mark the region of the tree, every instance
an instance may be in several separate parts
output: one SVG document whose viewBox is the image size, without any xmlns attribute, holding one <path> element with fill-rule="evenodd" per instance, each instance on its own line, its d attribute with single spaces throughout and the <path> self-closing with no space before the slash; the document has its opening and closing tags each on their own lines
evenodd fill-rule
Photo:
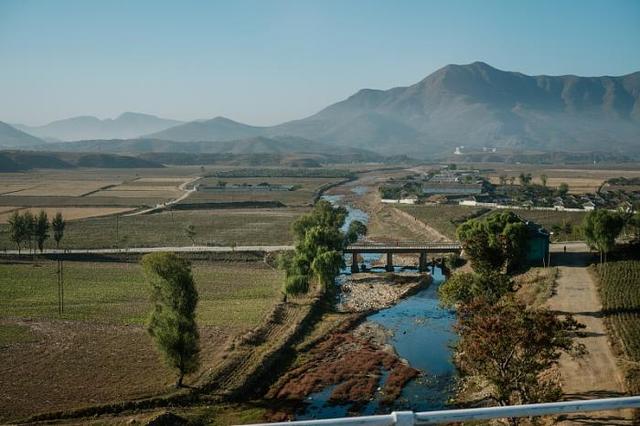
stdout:
<svg viewBox="0 0 640 426">
<path fill-rule="evenodd" d="M 49 237 L 49 230 L 50 226 L 47 214 L 44 210 L 41 210 L 35 220 L 35 225 L 34 230 L 35 238 L 37 246 L 42 254 L 44 247 L 44 243 Z"/>
<path fill-rule="evenodd" d="M 51 224 L 53 231 L 53 237 L 56 243 L 56 248 L 59 248 L 60 243 L 64 235 L 64 231 L 65 229 L 66 223 L 61 213 L 57 212 L 52 221 Z"/>
<path fill-rule="evenodd" d="M 569 185 L 566 183 L 561 183 L 559 186 L 557 191 L 559 196 L 564 196 L 568 193 L 569 189 Z"/>
<path fill-rule="evenodd" d="M 468 303 L 477 298 L 481 298 L 489 303 L 495 303 L 506 294 L 514 290 L 514 283 L 508 275 L 492 272 L 482 274 L 461 272 L 454 274 L 445 281 L 438 289 L 438 293 L 441 305 L 450 308 L 463 304 Z"/>
<path fill-rule="evenodd" d="M 541 174 L 540 176 L 540 180 L 543 186 L 545 187 L 547 186 L 548 176 L 545 174 Z"/>
<path fill-rule="evenodd" d="M 631 229 L 633 233 L 633 238 L 636 240 L 640 239 L 640 210 L 637 210 L 635 214 L 633 215 L 629 221 L 628 225 Z"/>
<path fill-rule="evenodd" d="M 515 176 L 510 176 L 509 179 L 510 185 L 513 186 L 515 182 L 515 178 L 516 180 Z"/>
<path fill-rule="evenodd" d="M 526 186 L 531 182 L 532 178 L 532 177 L 531 173 L 524 174 L 526 173 L 520 173 L 519 178 L 521 185 Z"/>
<path fill-rule="evenodd" d="M 175 387 L 181 387 L 185 375 L 196 371 L 199 366 L 199 335 L 195 318 L 195 311 L 198 300 L 198 295 L 193 278 L 189 262 L 173 253 L 158 252 L 145 255 L 141 262 L 145 276 L 151 287 L 151 299 L 153 306 L 148 323 L 148 331 L 170 368 L 177 370 L 178 376 Z"/>
<path fill-rule="evenodd" d="M 322 285 L 326 288 L 332 284 L 334 279 L 340 273 L 340 268 L 344 262 L 341 252 L 334 250 L 321 250 L 315 256 L 311 264 L 311 269 Z"/>
<path fill-rule="evenodd" d="M 30 210 L 27 210 L 23 215 L 24 227 L 25 239 L 28 243 L 30 251 L 33 250 L 35 253 L 35 246 L 34 241 L 35 243 L 36 222 L 36 218 Z"/>
<path fill-rule="evenodd" d="M 532 310 L 512 297 L 506 297 L 495 303 L 489 303 L 485 300 L 476 299 L 460 308 L 455 329 L 461 335 L 456 347 L 456 363 L 463 374 L 481 378 L 488 383 L 490 396 L 501 406 L 552 401 L 557 400 L 562 394 L 559 384 L 544 374 L 557 363 L 562 352 L 577 355 L 583 353 L 583 347 L 574 342 L 573 337 L 578 329 L 585 327 L 578 323 L 570 316 L 565 319 L 561 319 L 548 310 Z"/>
<path fill-rule="evenodd" d="M 19 255 L 21 251 L 22 243 L 25 242 L 27 231 L 25 222 L 23 217 L 18 211 L 14 211 L 10 216 L 8 220 L 10 240 L 16 244 Z"/>
<path fill-rule="evenodd" d="M 606 255 L 614 248 L 616 239 L 622 230 L 624 222 L 621 216 L 616 212 L 611 212 L 603 209 L 599 209 L 590 212 L 584 217 L 582 227 L 583 233 L 587 243 L 590 247 L 599 251 L 600 255 L 600 263 L 606 260 Z"/>
<path fill-rule="evenodd" d="M 506 185 L 507 179 L 508 179 L 507 175 L 503 174 L 499 176 L 500 185 L 502 186 Z"/>
<path fill-rule="evenodd" d="M 187 238 L 191 240 L 193 246 L 194 244 L 195 246 L 195 241 L 196 231 L 195 226 L 192 224 L 187 224 L 184 229 L 184 233 Z"/>
<path fill-rule="evenodd" d="M 357 240 L 358 235 L 366 231 L 364 224 L 352 224 L 346 234 L 341 231 L 348 212 L 342 207 L 333 207 L 328 201 L 322 200 L 316 203 L 311 212 L 298 218 L 292 225 L 292 231 L 295 241 L 295 250 L 293 256 L 283 256 L 279 257 L 279 264 L 286 270 L 286 276 L 284 288 L 285 294 L 299 294 L 308 292 L 310 280 L 314 276 L 325 288 L 332 283 L 344 263 L 342 252 L 343 248 L 353 239 Z"/>
<path fill-rule="evenodd" d="M 352 244 L 356 242 L 360 236 L 363 236 L 367 234 L 367 227 L 362 221 L 355 220 L 350 223 L 346 233 L 346 244 Z"/>
<path fill-rule="evenodd" d="M 526 224 L 516 215 L 512 212 L 495 213 L 484 219 L 470 219 L 457 228 L 457 235 L 461 242 L 464 250 L 470 260 L 472 266 L 476 272 L 485 273 L 500 271 L 506 267 L 507 272 L 511 271 L 523 261 L 525 253 L 528 235 Z"/>
</svg>

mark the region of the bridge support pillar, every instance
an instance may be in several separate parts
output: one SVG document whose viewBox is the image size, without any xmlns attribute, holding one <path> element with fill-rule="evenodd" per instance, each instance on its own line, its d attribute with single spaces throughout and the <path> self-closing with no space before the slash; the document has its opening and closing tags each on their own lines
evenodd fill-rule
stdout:
<svg viewBox="0 0 640 426">
<path fill-rule="evenodd" d="M 427 263 L 427 252 L 420 252 L 419 261 L 419 272 L 427 272 L 428 268 Z"/>
<path fill-rule="evenodd" d="M 358 264 L 358 253 L 354 252 L 353 251 L 352 256 L 351 273 L 358 273 L 360 272 Z"/>
<path fill-rule="evenodd" d="M 391 252 L 387 252 L 387 260 L 385 269 L 389 272 L 393 272 L 394 271 L 393 262 L 393 255 Z"/>
</svg>

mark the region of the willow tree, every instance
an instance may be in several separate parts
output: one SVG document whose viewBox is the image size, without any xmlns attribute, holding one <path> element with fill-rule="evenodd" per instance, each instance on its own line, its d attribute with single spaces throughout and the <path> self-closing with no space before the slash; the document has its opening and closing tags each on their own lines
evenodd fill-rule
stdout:
<svg viewBox="0 0 640 426">
<path fill-rule="evenodd" d="M 177 371 L 178 375 L 175 387 L 181 387 L 185 375 L 196 371 L 199 366 L 199 335 L 195 318 L 195 311 L 198 300 L 198 295 L 192 275 L 190 263 L 173 253 L 158 252 L 145 255 L 141 261 L 146 279 L 151 285 L 151 299 L 153 306 L 148 323 L 148 331 L 154 340 L 157 347 L 162 354 L 167 365 Z"/>
<path fill-rule="evenodd" d="M 292 224 L 292 231 L 295 242 L 295 250 L 293 254 L 281 258 L 280 264 L 286 272 L 286 276 L 284 290 L 286 294 L 299 294 L 308 292 L 310 280 L 314 278 L 325 287 L 329 286 L 333 281 L 344 263 L 342 252 L 345 246 L 351 242 L 357 240 L 358 236 L 366 232 L 366 228 L 363 224 L 351 226 L 347 235 L 342 231 L 347 215 L 347 210 L 343 207 L 335 207 L 325 200 L 319 200 L 311 212 L 302 216 Z"/>
</svg>

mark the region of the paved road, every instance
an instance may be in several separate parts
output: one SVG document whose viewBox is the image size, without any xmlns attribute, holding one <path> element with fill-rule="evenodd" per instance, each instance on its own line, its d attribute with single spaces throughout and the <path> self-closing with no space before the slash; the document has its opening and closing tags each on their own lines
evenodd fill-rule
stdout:
<svg viewBox="0 0 640 426">
<path fill-rule="evenodd" d="M 558 265 L 559 275 L 556 294 L 548 300 L 548 307 L 555 312 L 573 314 L 576 320 L 585 324 L 586 337 L 578 339 L 585 345 L 588 352 L 584 358 L 577 360 L 565 355 L 561 359 L 559 365 L 563 390 L 568 400 L 624 396 L 625 388 L 622 374 L 616 363 L 616 358 L 610 346 L 601 311 L 602 309 L 596 285 L 587 269 L 591 257 L 585 243 L 567 243 L 567 253 L 563 253 L 563 244 L 552 244 L 552 263 Z M 569 425 L 579 424 L 624 425 L 631 425 L 632 410 L 615 411 L 572 415 L 562 424 Z"/>
<path fill-rule="evenodd" d="M 234 247 L 228 246 L 191 246 L 169 247 L 147 247 L 120 249 L 111 248 L 101 249 L 70 249 L 66 250 L 48 249 L 44 249 L 44 254 L 56 254 L 60 253 L 75 254 L 108 254 L 131 253 L 171 252 L 251 252 L 258 251 L 269 252 L 293 250 L 295 246 L 285 245 L 268 245 L 266 246 L 256 245 L 254 246 L 238 246 Z M 0 251 L 0 255 L 4 254 L 11 255 L 18 255 L 18 250 L 7 250 L 5 251 Z M 29 255 L 28 251 L 22 250 L 20 254 Z"/>
</svg>

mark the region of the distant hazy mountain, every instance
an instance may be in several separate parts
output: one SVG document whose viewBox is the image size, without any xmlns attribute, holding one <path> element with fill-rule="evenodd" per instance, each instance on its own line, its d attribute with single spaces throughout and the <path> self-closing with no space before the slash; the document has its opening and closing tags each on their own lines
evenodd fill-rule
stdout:
<svg viewBox="0 0 640 426">
<path fill-rule="evenodd" d="M 44 141 L 31 135 L 19 130 L 12 126 L 3 122 L 0 122 L 0 148 L 26 148 L 42 144 Z"/>
<path fill-rule="evenodd" d="M 234 121 L 223 117 L 217 117 L 210 120 L 196 121 L 185 123 L 169 129 L 148 135 L 149 138 L 153 138 L 184 142 L 199 141 L 215 141 L 241 139 L 249 138 L 260 135 L 265 134 L 267 128 L 260 127 L 256 127 L 240 123 Z"/>
<path fill-rule="evenodd" d="M 271 127 L 255 127 L 222 118 L 201 122 L 188 123 L 153 134 L 156 138 L 185 141 L 242 139 L 253 136 L 291 135 L 318 141 L 373 150 L 380 153 L 426 155 L 435 152 L 451 152 L 455 146 L 504 148 L 521 150 L 566 151 L 600 150 L 605 146 L 611 150 L 640 152 L 640 72 L 618 77 L 529 76 L 516 72 L 500 71 L 480 61 L 467 65 L 447 65 L 414 85 L 386 90 L 363 89 L 345 100 L 332 105 L 312 116 Z"/>
<path fill-rule="evenodd" d="M 321 143 L 298 137 L 282 136 L 269 138 L 261 136 L 244 139 L 214 142 L 178 142 L 166 140 L 148 138 L 120 140 L 93 140 L 57 143 L 51 143 L 37 147 L 37 149 L 73 152 L 96 152 L 133 154 L 146 153 L 182 153 L 205 154 L 325 154 L 337 155 L 343 154 L 368 156 L 372 158 L 379 158 L 379 155 L 367 150 L 348 147 L 341 147 L 326 143 Z"/>
<path fill-rule="evenodd" d="M 126 112 L 114 119 L 101 119 L 91 116 L 81 116 L 55 121 L 45 125 L 35 127 L 20 125 L 15 126 L 28 133 L 44 139 L 66 141 L 93 139 L 110 139 L 115 138 L 122 139 L 138 137 L 149 133 L 156 132 L 176 126 L 183 122 L 161 118 L 151 115 L 130 112 Z"/>
<path fill-rule="evenodd" d="M 16 151 L 8 151 L 0 151 L 0 172 L 9 172 L 22 171 L 34 169 L 71 169 L 79 167 L 96 168 L 158 168 L 165 167 L 161 164 L 151 160 L 136 157 L 99 153 L 72 153 L 50 152 Z"/>
</svg>

